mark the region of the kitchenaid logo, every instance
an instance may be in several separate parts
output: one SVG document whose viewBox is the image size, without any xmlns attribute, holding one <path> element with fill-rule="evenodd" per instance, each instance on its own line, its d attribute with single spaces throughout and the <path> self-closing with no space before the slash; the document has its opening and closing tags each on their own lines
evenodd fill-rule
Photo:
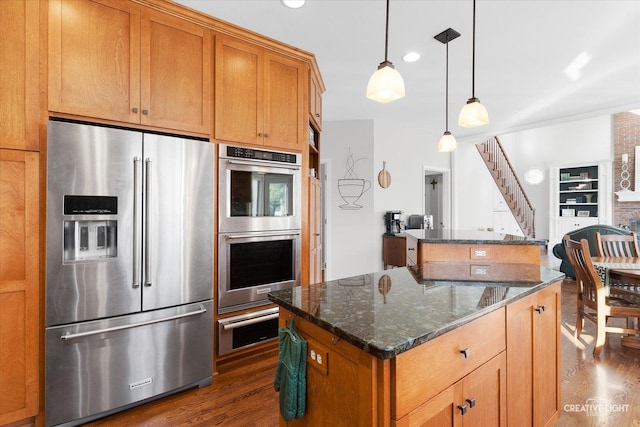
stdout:
<svg viewBox="0 0 640 427">
<path fill-rule="evenodd" d="M 579 412 L 584 413 L 589 416 L 598 416 L 606 413 L 619 412 L 629 412 L 630 404 L 619 404 L 611 403 L 605 398 L 594 397 L 586 400 L 585 404 L 565 404 L 562 409 L 566 412 Z"/>
<path fill-rule="evenodd" d="M 131 390 L 144 386 L 149 385 L 153 382 L 152 377 L 150 377 L 130 384 L 129 386 L 130 390 Z"/>
</svg>

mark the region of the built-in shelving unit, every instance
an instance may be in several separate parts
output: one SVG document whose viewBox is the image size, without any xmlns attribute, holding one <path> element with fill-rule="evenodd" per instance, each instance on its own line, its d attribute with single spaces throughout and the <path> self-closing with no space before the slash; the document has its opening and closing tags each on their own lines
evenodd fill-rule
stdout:
<svg viewBox="0 0 640 427">
<path fill-rule="evenodd" d="M 559 191 L 558 215 L 563 217 L 567 216 L 572 217 L 576 216 L 598 218 L 598 186 L 599 182 L 597 164 L 583 167 L 560 168 L 559 171 L 558 193 Z"/>
<path fill-rule="evenodd" d="M 549 237 L 550 242 L 560 242 L 565 233 L 594 224 L 611 224 L 610 206 L 605 202 L 611 198 L 610 180 L 611 174 L 611 161 L 600 161 L 591 163 L 556 166 L 550 167 L 550 214 Z"/>
</svg>

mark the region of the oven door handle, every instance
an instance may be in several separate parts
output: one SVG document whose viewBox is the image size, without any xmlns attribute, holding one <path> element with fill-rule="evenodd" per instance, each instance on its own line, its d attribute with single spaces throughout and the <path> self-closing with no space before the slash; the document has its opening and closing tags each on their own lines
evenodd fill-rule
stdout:
<svg viewBox="0 0 640 427">
<path fill-rule="evenodd" d="M 227 160 L 227 164 L 245 165 L 250 166 L 264 166 L 272 168 L 282 169 L 286 169 L 296 171 L 301 169 L 300 165 L 290 164 L 275 164 L 271 162 L 266 162 L 258 160 L 247 161 L 237 160 Z"/>
<path fill-rule="evenodd" d="M 169 321 L 201 314 L 207 312 L 206 308 L 200 304 L 200 308 L 196 311 L 174 315 L 162 318 L 145 321 L 126 325 L 117 326 L 95 330 L 72 334 L 67 332 L 60 337 L 61 340 L 69 340 L 94 335 L 111 332 L 143 326 Z"/>
<path fill-rule="evenodd" d="M 223 234 L 228 239 L 239 239 L 246 238 L 267 237 L 292 237 L 299 236 L 301 232 L 288 232 L 284 233 L 280 232 L 275 232 L 271 233 L 263 233 L 241 234 Z"/>
<path fill-rule="evenodd" d="M 279 313 L 275 313 L 267 315 L 256 317 L 244 320 L 234 322 L 224 323 L 221 322 L 222 326 L 225 331 L 235 329 L 244 326 L 246 326 L 272 319 L 279 317 Z"/>
</svg>

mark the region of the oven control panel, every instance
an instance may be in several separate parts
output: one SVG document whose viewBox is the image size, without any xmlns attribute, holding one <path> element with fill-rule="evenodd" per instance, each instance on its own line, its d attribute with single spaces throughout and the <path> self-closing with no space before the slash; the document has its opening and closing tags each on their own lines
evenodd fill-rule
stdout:
<svg viewBox="0 0 640 427">
<path fill-rule="evenodd" d="M 279 152 L 242 147 L 230 146 L 226 146 L 226 157 L 232 158 L 253 159 L 258 160 L 292 164 L 298 164 L 299 162 L 296 154 L 292 153 Z"/>
</svg>

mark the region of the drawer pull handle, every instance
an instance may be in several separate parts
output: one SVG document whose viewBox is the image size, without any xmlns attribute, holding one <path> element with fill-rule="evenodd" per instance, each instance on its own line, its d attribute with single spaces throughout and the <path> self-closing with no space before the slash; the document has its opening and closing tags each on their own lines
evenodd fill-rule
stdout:
<svg viewBox="0 0 640 427">
<path fill-rule="evenodd" d="M 469 358 L 470 354 L 470 352 L 469 348 L 464 348 L 466 349 L 460 350 L 460 354 L 463 354 L 465 358 Z"/>
<path fill-rule="evenodd" d="M 471 408 L 475 407 L 476 403 L 475 398 L 469 398 L 471 399 L 466 399 L 466 402 L 468 402 L 470 408 Z"/>
<path fill-rule="evenodd" d="M 461 405 L 458 405 L 457 408 L 461 411 L 461 415 L 465 415 L 467 411 L 467 405 L 465 404 Z"/>
<path fill-rule="evenodd" d="M 410 246 L 407 250 L 412 251 L 416 249 L 412 247 L 411 248 Z"/>
<path fill-rule="evenodd" d="M 536 307 L 534 310 L 539 314 L 540 314 L 546 310 L 546 306 L 545 305 L 541 305 L 543 306 Z"/>
</svg>

